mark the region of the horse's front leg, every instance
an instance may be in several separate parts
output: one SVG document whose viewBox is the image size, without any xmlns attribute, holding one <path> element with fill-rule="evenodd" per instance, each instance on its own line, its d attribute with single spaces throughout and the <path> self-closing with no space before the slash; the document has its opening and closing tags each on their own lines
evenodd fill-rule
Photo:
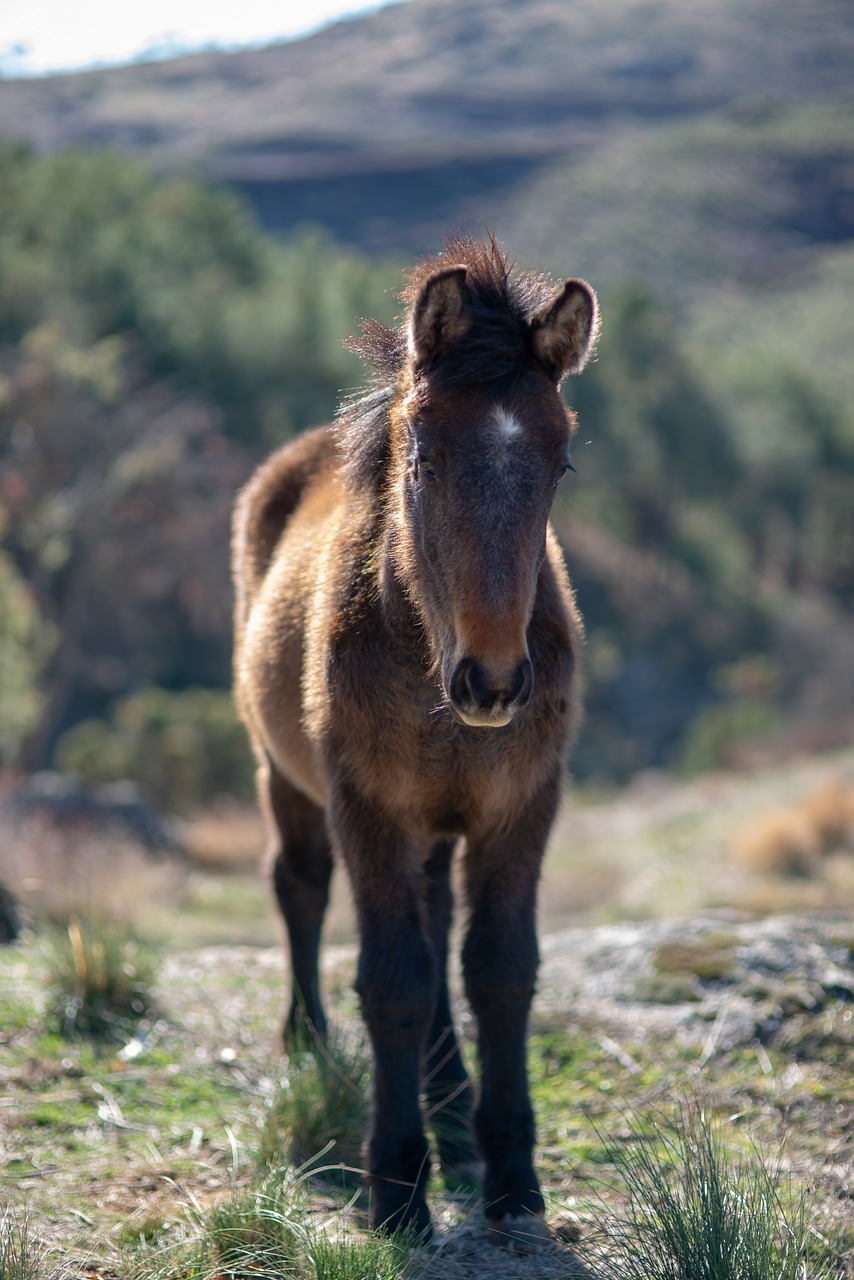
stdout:
<svg viewBox="0 0 854 1280">
<path fill-rule="evenodd" d="M 471 919 L 462 954 L 467 996 L 478 1021 L 478 1043 L 481 1062 L 481 1091 L 474 1124 L 485 1165 L 483 1187 L 485 1211 L 494 1242 L 534 1247 L 549 1239 L 543 1220 L 544 1203 L 532 1162 L 535 1133 L 527 1080 L 526 1057 L 527 1022 L 539 960 L 535 928 L 536 890 L 544 847 L 556 805 L 556 787 L 527 810 L 508 833 L 471 843 L 466 862 Z"/>
<path fill-rule="evenodd" d="M 402 833 L 381 819 L 351 795 L 338 794 L 332 811 L 336 835 L 348 867 L 356 904 L 361 945 L 356 986 L 373 1048 L 374 1068 L 372 1129 L 367 1147 L 367 1170 L 372 1190 L 372 1226 L 387 1232 L 408 1225 L 423 1233 L 431 1227 L 424 1191 L 429 1175 L 429 1154 L 419 1102 L 421 1063 L 436 997 L 437 967 L 424 926 L 419 865 Z"/>
<path fill-rule="evenodd" d="M 479 1166 L 472 1125 L 472 1088 L 467 1076 L 454 1030 L 447 978 L 448 937 L 453 909 L 453 894 L 449 878 L 455 841 L 441 840 L 435 844 L 424 866 L 424 895 L 428 930 L 437 966 L 437 993 L 423 1066 L 423 1092 L 445 1182 L 449 1189 L 471 1188 L 477 1185 Z"/>
</svg>

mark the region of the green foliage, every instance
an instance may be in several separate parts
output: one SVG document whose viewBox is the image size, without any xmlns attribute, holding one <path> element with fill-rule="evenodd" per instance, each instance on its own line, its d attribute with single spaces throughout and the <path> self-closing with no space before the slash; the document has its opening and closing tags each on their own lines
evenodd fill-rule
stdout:
<svg viewBox="0 0 854 1280">
<path fill-rule="evenodd" d="M 776 730 L 780 728 L 782 717 L 779 707 L 768 699 L 756 697 L 710 705 L 693 720 L 675 758 L 676 765 L 687 773 L 702 773 L 733 763 L 733 753 L 741 746 L 767 739 Z"/>
<path fill-rule="evenodd" d="M 263 235 L 235 196 L 194 182 L 158 179 L 119 153 L 69 151 L 39 159 L 7 143 L 0 151 L 0 490 L 5 508 L 0 565 L 0 695 L 10 710 L 0 731 L 0 760 L 14 760 L 28 731 L 33 764 L 51 764 L 57 737 L 78 716 L 94 717 L 65 734 L 57 760 L 89 778 L 136 777 L 169 807 L 186 808 L 218 793 L 251 794 L 251 763 L 231 711 L 191 686 L 223 687 L 229 679 L 228 511 L 233 494 L 264 450 L 332 414 L 341 391 L 362 383 L 365 373 L 341 342 L 361 315 L 390 320 L 398 272 L 309 231 L 284 242 Z M 707 285 L 677 313 L 648 287 L 613 281 L 603 299 L 605 324 L 598 362 L 569 387 L 582 424 L 573 450 L 579 473 L 554 509 L 588 629 L 588 716 L 574 766 L 580 774 L 625 774 L 649 766 L 714 762 L 733 744 L 772 731 L 779 717 L 803 702 L 813 715 L 836 716 L 854 595 L 854 386 L 850 300 L 854 254 L 844 246 L 824 252 L 795 275 L 729 294 Z M 846 154 L 848 107 L 758 112 L 743 121 L 665 126 L 637 160 L 626 137 L 614 144 L 629 166 L 585 171 L 584 198 L 646 222 L 638 236 L 656 240 L 649 270 L 636 276 L 667 284 L 656 264 L 690 249 L 662 232 L 657 213 L 602 197 L 609 184 L 676 152 L 684 163 L 667 168 L 668 213 L 709 193 L 707 162 L 721 179 L 711 213 L 747 180 L 737 165 L 765 148 L 791 173 L 818 148 Z M 763 699 L 720 698 L 719 673 L 745 653 L 767 653 L 781 670 L 779 686 Z M 43 671 L 40 617 L 55 625 L 58 644 Z M 149 686 L 188 691 L 178 696 L 144 692 L 106 712 L 116 696 Z M 751 213 L 763 233 L 774 217 L 772 197 Z M 597 224 L 592 218 L 561 219 L 560 226 Z"/>
<path fill-rule="evenodd" d="M 26 736 L 36 725 L 42 705 L 39 683 L 48 651 L 47 632 L 29 588 L 15 568 L 10 558 L 0 550 L 0 704 L 3 710 L 0 719 L 0 765 L 16 762 Z"/>
<path fill-rule="evenodd" d="M 57 747 L 58 767 L 91 782 L 107 782 L 130 778 L 142 785 L 166 810 L 185 812 L 223 794 L 250 800 L 254 794 L 254 764 L 244 728 L 238 719 L 229 693 L 210 689 L 188 689 L 178 692 L 149 687 L 114 703 L 107 720 L 85 720 L 63 735 Z"/>
<path fill-rule="evenodd" d="M 398 274 L 391 268 L 379 269 L 355 252 L 335 248 L 321 236 L 310 232 L 282 247 L 263 235 L 236 196 L 194 182 L 155 179 L 141 165 L 115 152 L 64 152 L 39 160 L 7 143 L 0 155 L 0 334 L 16 341 L 48 319 L 81 345 L 97 343 L 120 333 L 132 335 L 152 370 L 173 374 L 215 401 L 224 410 L 226 430 L 238 439 L 274 445 L 286 435 L 332 415 L 340 390 L 359 380 L 359 363 L 342 345 L 357 315 L 389 313 L 388 288 Z"/>
<path fill-rule="evenodd" d="M 137 939 L 128 926 L 108 919 L 73 917 L 65 928 L 56 931 L 49 937 L 47 981 L 52 995 L 49 1016 L 62 1036 L 114 1037 L 123 1035 L 153 1008 L 151 989 L 157 970 L 156 958 L 150 946 Z"/>
<path fill-rule="evenodd" d="M 801 1280 L 808 1275 L 815 1280 L 830 1273 L 819 1264 L 810 1266 L 815 1250 L 809 1234 L 807 1196 L 786 1189 L 778 1171 L 757 1152 L 738 1158 L 726 1149 L 721 1126 L 699 1107 L 685 1104 L 675 1117 L 659 1116 L 643 1125 L 638 1117 L 629 1121 L 630 1141 L 608 1142 L 608 1154 L 619 1172 L 626 1201 L 625 1214 L 608 1224 L 606 1256 L 598 1262 L 596 1273 L 606 1280 L 721 1280 Z"/>
</svg>

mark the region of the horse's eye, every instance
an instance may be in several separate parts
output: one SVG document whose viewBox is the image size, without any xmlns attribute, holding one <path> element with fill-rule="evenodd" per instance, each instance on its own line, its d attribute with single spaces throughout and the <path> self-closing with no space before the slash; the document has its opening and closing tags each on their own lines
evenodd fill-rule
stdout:
<svg viewBox="0 0 854 1280">
<path fill-rule="evenodd" d="M 430 480 L 436 480 L 436 474 L 430 460 L 419 455 L 416 459 L 416 477 L 420 475 Z"/>
</svg>

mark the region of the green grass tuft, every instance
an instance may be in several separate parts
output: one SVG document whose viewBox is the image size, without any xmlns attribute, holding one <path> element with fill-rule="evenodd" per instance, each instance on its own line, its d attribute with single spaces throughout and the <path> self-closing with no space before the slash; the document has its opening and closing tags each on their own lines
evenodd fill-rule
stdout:
<svg viewBox="0 0 854 1280">
<path fill-rule="evenodd" d="M 297 1166 L 323 1173 L 338 1184 L 351 1185 L 358 1179 L 362 1145 L 368 1121 L 371 1090 L 371 1061 L 363 1040 L 334 1031 L 325 1042 L 318 1040 L 312 1050 L 290 1055 L 287 1073 L 272 1104 L 261 1138 L 260 1156 L 262 1164 L 268 1167 L 280 1165 L 284 1159 Z"/>
<path fill-rule="evenodd" d="M 49 1020 L 60 1034 L 69 1038 L 77 1036 L 102 1037 L 121 1035 L 152 1010 L 154 1002 L 151 990 L 157 968 L 153 949 L 134 935 L 127 925 L 105 919 L 72 917 L 65 928 L 56 930 L 48 940 L 47 980 L 51 993 Z"/>
<path fill-rule="evenodd" d="M 279 1277 L 293 1272 L 300 1249 L 303 1228 L 300 1222 L 297 1204 L 288 1202 L 292 1186 L 284 1181 L 266 1180 L 258 1189 L 235 1194 L 230 1201 L 216 1206 L 206 1214 L 203 1225 L 203 1250 L 209 1260 L 208 1274 L 231 1276 L 264 1276 Z"/>
<path fill-rule="evenodd" d="M 410 1233 L 398 1233 L 390 1237 L 344 1235 L 335 1237 L 319 1230 L 311 1240 L 307 1250 L 307 1259 L 311 1267 L 310 1280 L 397 1280 L 405 1274 L 411 1249 L 415 1243 Z"/>
<path fill-rule="evenodd" d="M 0 1280 L 39 1280 L 43 1269 L 43 1247 L 31 1234 L 29 1218 L 26 1212 L 15 1213 L 8 1209 L 0 1213 Z"/>
<path fill-rule="evenodd" d="M 807 1194 L 782 1180 L 779 1170 L 756 1151 L 733 1157 L 724 1144 L 721 1127 L 697 1103 L 685 1103 L 675 1115 L 630 1120 L 627 1141 L 604 1140 L 608 1154 L 619 1174 L 626 1200 L 625 1212 L 609 1221 L 604 1256 L 597 1258 L 597 1273 L 604 1280 L 820 1280 L 831 1273 L 822 1268 L 816 1242 L 809 1232 Z"/>
<path fill-rule="evenodd" d="M 253 1188 L 234 1191 L 229 1199 L 209 1208 L 203 1208 L 194 1200 L 185 1206 L 187 1220 L 183 1229 L 177 1229 L 171 1239 L 156 1234 L 153 1239 L 137 1238 L 135 1250 L 125 1240 L 122 1255 L 122 1280 L 223 1280 L 276 1280 L 304 1274 L 303 1259 L 306 1236 L 306 1205 L 298 1184 L 293 1177 L 266 1178 Z"/>
</svg>

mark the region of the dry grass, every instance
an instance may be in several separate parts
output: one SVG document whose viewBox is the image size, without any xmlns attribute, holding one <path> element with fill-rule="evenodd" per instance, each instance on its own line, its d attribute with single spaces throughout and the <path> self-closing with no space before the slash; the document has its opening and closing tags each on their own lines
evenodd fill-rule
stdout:
<svg viewBox="0 0 854 1280">
<path fill-rule="evenodd" d="M 188 856 L 194 864 L 204 869 L 214 871 L 244 872 L 254 870 L 261 862 L 266 841 L 264 822 L 256 807 L 243 805 L 226 798 L 211 807 L 195 815 L 187 824 L 183 833 L 184 845 Z"/>
<path fill-rule="evenodd" d="M 0 833 L 3 881 L 15 896 L 29 922 L 65 922 L 73 916 L 93 916 L 121 921 L 137 915 L 146 904 L 174 900 L 179 896 L 186 872 L 175 860 L 158 858 L 128 837 L 85 830 L 74 824 L 64 827 L 39 817 L 33 817 L 4 825 Z"/>
<path fill-rule="evenodd" d="M 816 876 L 822 869 L 822 864 L 834 855 L 854 853 L 854 785 L 836 777 L 809 794 L 799 805 L 772 809 L 750 820 L 736 834 L 731 847 L 731 857 L 737 863 L 757 873 L 790 876 Z"/>
</svg>

